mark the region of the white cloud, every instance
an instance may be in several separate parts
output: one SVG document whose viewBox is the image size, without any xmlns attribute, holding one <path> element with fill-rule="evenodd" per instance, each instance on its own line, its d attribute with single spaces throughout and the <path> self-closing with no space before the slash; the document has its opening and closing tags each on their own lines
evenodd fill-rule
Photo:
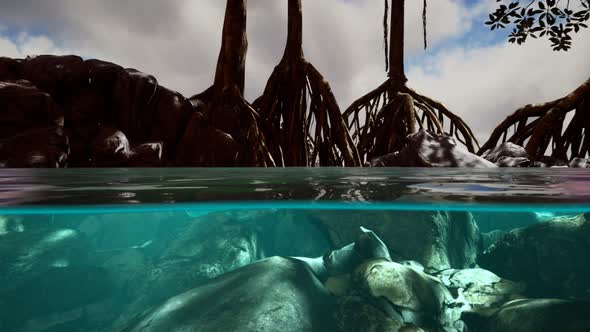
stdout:
<svg viewBox="0 0 590 332">
<path fill-rule="evenodd" d="M 19 57 L 20 55 L 17 47 L 16 44 L 7 38 L 4 38 L 0 37 L 0 54 L 1 56 L 12 57 Z"/>
<path fill-rule="evenodd" d="M 590 75 L 590 63 L 587 58 L 590 53 L 590 34 L 584 33 L 576 36 L 573 49 L 568 52 L 555 52 L 550 49 L 547 40 L 532 40 L 521 46 L 505 43 L 486 47 L 470 48 L 459 47 L 443 50 L 429 57 L 423 67 L 414 66 L 409 69 L 408 73 L 410 84 L 423 93 L 439 99 L 454 112 L 462 116 L 477 134 L 478 138 L 482 143 L 487 139 L 493 128 L 518 108 L 527 104 L 544 102 L 563 97 L 583 83 Z"/>
<path fill-rule="evenodd" d="M 22 58 L 31 55 L 49 54 L 62 55 L 70 53 L 69 51 L 62 49 L 56 45 L 49 37 L 40 35 L 34 36 L 26 33 L 22 33 L 14 40 L 0 36 L 0 56 L 16 58 Z"/>
</svg>

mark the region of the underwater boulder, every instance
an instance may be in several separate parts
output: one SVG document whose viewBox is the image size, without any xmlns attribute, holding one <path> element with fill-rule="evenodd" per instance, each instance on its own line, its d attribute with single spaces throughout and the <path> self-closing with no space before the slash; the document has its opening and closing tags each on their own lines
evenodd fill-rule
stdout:
<svg viewBox="0 0 590 332">
<path fill-rule="evenodd" d="M 14 288 L 8 291 L 0 292 L 0 331 L 18 331 L 20 327 L 24 326 L 40 317 L 63 315 L 71 311 L 102 301 L 109 296 L 112 291 L 110 278 L 107 270 L 102 268 L 87 266 L 71 266 L 67 267 L 53 267 L 49 268 L 33 278 L 24 277 L 16 282 Z"/>
<path fill-rule="evenodd" d="M 123 330 L 128 332 L 139 331 L 213 331 L 272 332 L 277 331 L 291 332 L 333 331 L 337 329 L 333 317 L 333 298 L 303 263 L 290 259 L 274 257 L 243 267 L 170 299 Z"/>
<path fill-rule="evenodd" d="M 364 290 L 365 294 L 375 299 L 384 298 L 390 303 L 403 319 L 405 323 L 409 323 L 419 326 L 432 328 L 441 324 L 439 320 L 442 315 L 444 303 L 452 300 L 451 295 L 442 283 L 425 273 L 408 266 L 383 260 L 372 260 L 364 263 L 357 268 L 352 277 L 353 283 L 360 284 L 354 287 L 360 291 Z"/>
<path fill-rule="evenodd" d="M 17 230 L 0 235 L 0 266 L 0 292 L 9 290 L 23 280 L 31 279 L 43 274 L 47 270 L 52 268 L 85 265 L 87 261 L 87 256 L 91 246 L 83 235 L 73 229 L 42 227 L 35 227 L 24 224 Z"/>
<path fill-rule="evenodd" d="M 327 281 L 326 286 L 337 297 L 337 320 L 341 331 L 440 331 L 455 332 L 462 331 L 463 327 L 460 317 L 461 311 L 468 307 L 463 305 L 455 300 L 445 286 L 437 279 L 410 265 L 401 264 L 381 259 L 376 259 L 362 262 L 351 275 L 331 278 Z"/>
<path fill-rule="evenodd" d="M 590 222 L 582 216 L 574 217 L 560 217 L 555 220 L 536 224 L 511 231 L 489 248 L 479 257 L 478 262 L 481 267 L 490 270 L 502 277 L 512 280 L 523 282 L 527 285 L 526 295 L 534 297 L 544 297 L 567 298 L 590 299 L 590 286 L 587 281 L 590 270 L 587 254 L 590 250 Z"/>
<path fill-rule="evenodd" d="M 371 167 L 459 167 L 482 168 L 497 168 L 495 164 L 470 152 L 464 147 L 456 142 L 454 138 L 447 135 L 439 135 L 423 130 L 407 137 L 406 146 L 400 151 L 371 160 Z"/>
<path fill-rule="evenodd" d="M 505 303 L 515 299 L 522 298 L 521 294 L 525 291 L 526 287 L 524 284 L 515 282 L 501 278 L 489 271 L 479 268 L 456 270 L 452 269 L 441 271 L 434 274 L 456 297 L 461 296 L 471 307 L 498 307 Z"/>
<path fill-rule="evenodd" d="M 260 246 L 260 241 L 258 229 L 250 223 L 243 223 L 236 219 L 234 215 L 229 213 L 210 213 L 190 220 L 185 226 L 173 231 L 153 264 L 147 267 L 146 277 L 136 282 L 136 286 L 142 288 L 141 292 L 145 293 L 132 307 L 145 309 L 175 295 L 193 288 L 219 276 L 264 258 L 264 254 Z M 162 246 L 162 244 L 154 243 L 147 246 Z"/>
<path fill-rule="evenodd" d="M 510 302 L 497 309 L 482 308 L 463 313 L 462 318 L 468 327 L 466 331 L 487 332 L 553 332 L 557 331 L 578 332 L 585 332 L 590 331 L 590 303 L 577 301 L 550 299 L 524 299 Z"/>
<path fill-rule="evenodd" d="M 314 219 L 327 233 L 334 247 L 339 248 L 356 241 L 359 227 L 363 226 L 372 230 L 378 235 L 387 247 L 392 258 L 397 261 L 412 260 L 419 262 L 427 269 L 441 270 L 451 268 L 466 268 L 474 266 L 481 245 L 479 231 L 476 223 L 471 214 L 466 212 L 414 211 L 364 211 L 360 214 L 343 211 L 325 211 L 319 212 L 309 211 L 309 218 Z"/>
<path fill-rule="evenodd" d="M 499 230 L 495 230 L 490 232 L 485 233 L 481 233 L 482 251 L 486 250 L 487 249 L 492 245 L 496 243 L 499 240 L 508 232 L 500 230 Z"/>
<path fill-rule="evenodd" d="M 182 230 L 178 235 L 169 245 L 162 255 L 162 259 L 188 259 L 198 264 L 205 275 L 209 278 L 231 271 L 261 259 L 264 255 L 259 244 L 260 240 L 260 235 L 255 225 L 235 219 L 234 214 L 222 213 L 212 213 L 193 219 L 186 229 Z"/>
</svg>

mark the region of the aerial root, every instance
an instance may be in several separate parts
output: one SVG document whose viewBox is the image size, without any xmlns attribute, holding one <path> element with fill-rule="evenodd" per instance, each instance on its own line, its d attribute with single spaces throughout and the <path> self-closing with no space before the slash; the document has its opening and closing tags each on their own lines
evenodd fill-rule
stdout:
<svg viewBox="0 0 590 332">
<path fill-rule="evenodd" d="M 566 160 L 587 156 L 590 152 L 590 78 L 577 89 L 563 98 L 542 104 L 524 106 L 509 116 L 499 125 L 495 129 L 489 139 L 482 147 L 479 152 L 479 155 L 501 143 L 509 142 L 523 146 L 534 161 L 541 158 L 551 145 L 552 156 L 559 159 Z M 573 111 L 571 121 L 566 117 Z"/>
<path fill-rule="evenodd" d="M 353 103 L 344 114 L 345 120 L 355 142 L 362 161 L 367 162 L 376 157 L 400 150 L 404 144 L 406 136 L 416 132 L 418 128 L 440 134 L 446 133 L 454 137 L 474 153 L 478 147 L 477 139 L 467 124 L 458 116 L 451 112 L 441 103 L 420 94 L 405 85 L 389 79 L 379 87 Z"/>
</svg>

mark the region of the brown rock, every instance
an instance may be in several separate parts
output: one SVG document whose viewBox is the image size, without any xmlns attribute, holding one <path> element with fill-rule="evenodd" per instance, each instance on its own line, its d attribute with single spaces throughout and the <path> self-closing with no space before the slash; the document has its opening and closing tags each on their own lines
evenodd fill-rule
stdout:
<svg viewBox="0 0 590 332">
<path fill-rule="evenodd" d="M 61 101 L 62 97 L 66 99 L 71 95 L 72 91 L 75 91 L 88 85 L 88 69 L 82 58 L 73 55 L 67 56 L 42 55 L 24 60 L 24 78 L 32 82 L 40 89 L 49 93 L 57 100 Z"/>
<path fill-rule="evenodd" d="M 129 161 L 129 166 L 134 167 L 157 167 L 162 165 L 162 152 L 163 150 L 162 143 L 145 143 L 133 148 Z"/>
<path fill-rule="evenodd" d="M 180 143 L 176 161 L 176 164 L 186 166 L 194 166 L 205 167 L 209 166 L 228 167 L 235 166 L 239 149 L 239 145 L 235 141 L 230 135 L 208 125 L 202 114 L 197 112 L 193 116 Z"/>
<path fill-rule="evenodd" d="M 17 82 L 0 82 L 0 139 L 10 137 L 24 132 L 31 129 L 58 126 L 63 126 L 63 114 L 59 107 L 48 94 L 39 90 L 26 81 L 19 81 Z"/>
<path fill-rule="evenodd" d="M 124 166 L 130 158 L 131 154 L 130 144 L 125 134 L 121 131 L 113 127 L 103 127 L 100 131 L 97 137 L 93 140 L 91 157 L 95 166 L 108 167 Z"/>
<path fill-rule="evenodd" d="M 23 79 L 24 75 L 23 60 L 17 59 L 13 59 L 5 57 L 0 57 L 0 81 L 15 80 Z"/>
<path fill-rule="evenodd" d="M 56 127 L 40 128 L 29 130 L 15 136 L 0 141 L 0 167 L 19 168 L 31 167 L 46 168 L 58 168 L 66 166 L 69 152 L 69 138 L 65 135 L 62 127 Z"/>
</svg>

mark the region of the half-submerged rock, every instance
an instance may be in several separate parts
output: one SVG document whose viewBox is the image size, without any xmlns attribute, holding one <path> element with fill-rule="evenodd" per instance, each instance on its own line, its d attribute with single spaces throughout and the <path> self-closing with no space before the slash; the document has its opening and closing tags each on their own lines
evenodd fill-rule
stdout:
<svg viewBox="0 0 590 332">
<path fill-rule="evenodd" d="M 371 166 L 376 167 L 459 167 L 482 168 L 497 168 L 495 164 L 470 152 L 451 137 L 446 135 L 438 135 L 424 130 L 408 136 L 406 146 L 400 151 L 371 160 Z"/>
</svg>

